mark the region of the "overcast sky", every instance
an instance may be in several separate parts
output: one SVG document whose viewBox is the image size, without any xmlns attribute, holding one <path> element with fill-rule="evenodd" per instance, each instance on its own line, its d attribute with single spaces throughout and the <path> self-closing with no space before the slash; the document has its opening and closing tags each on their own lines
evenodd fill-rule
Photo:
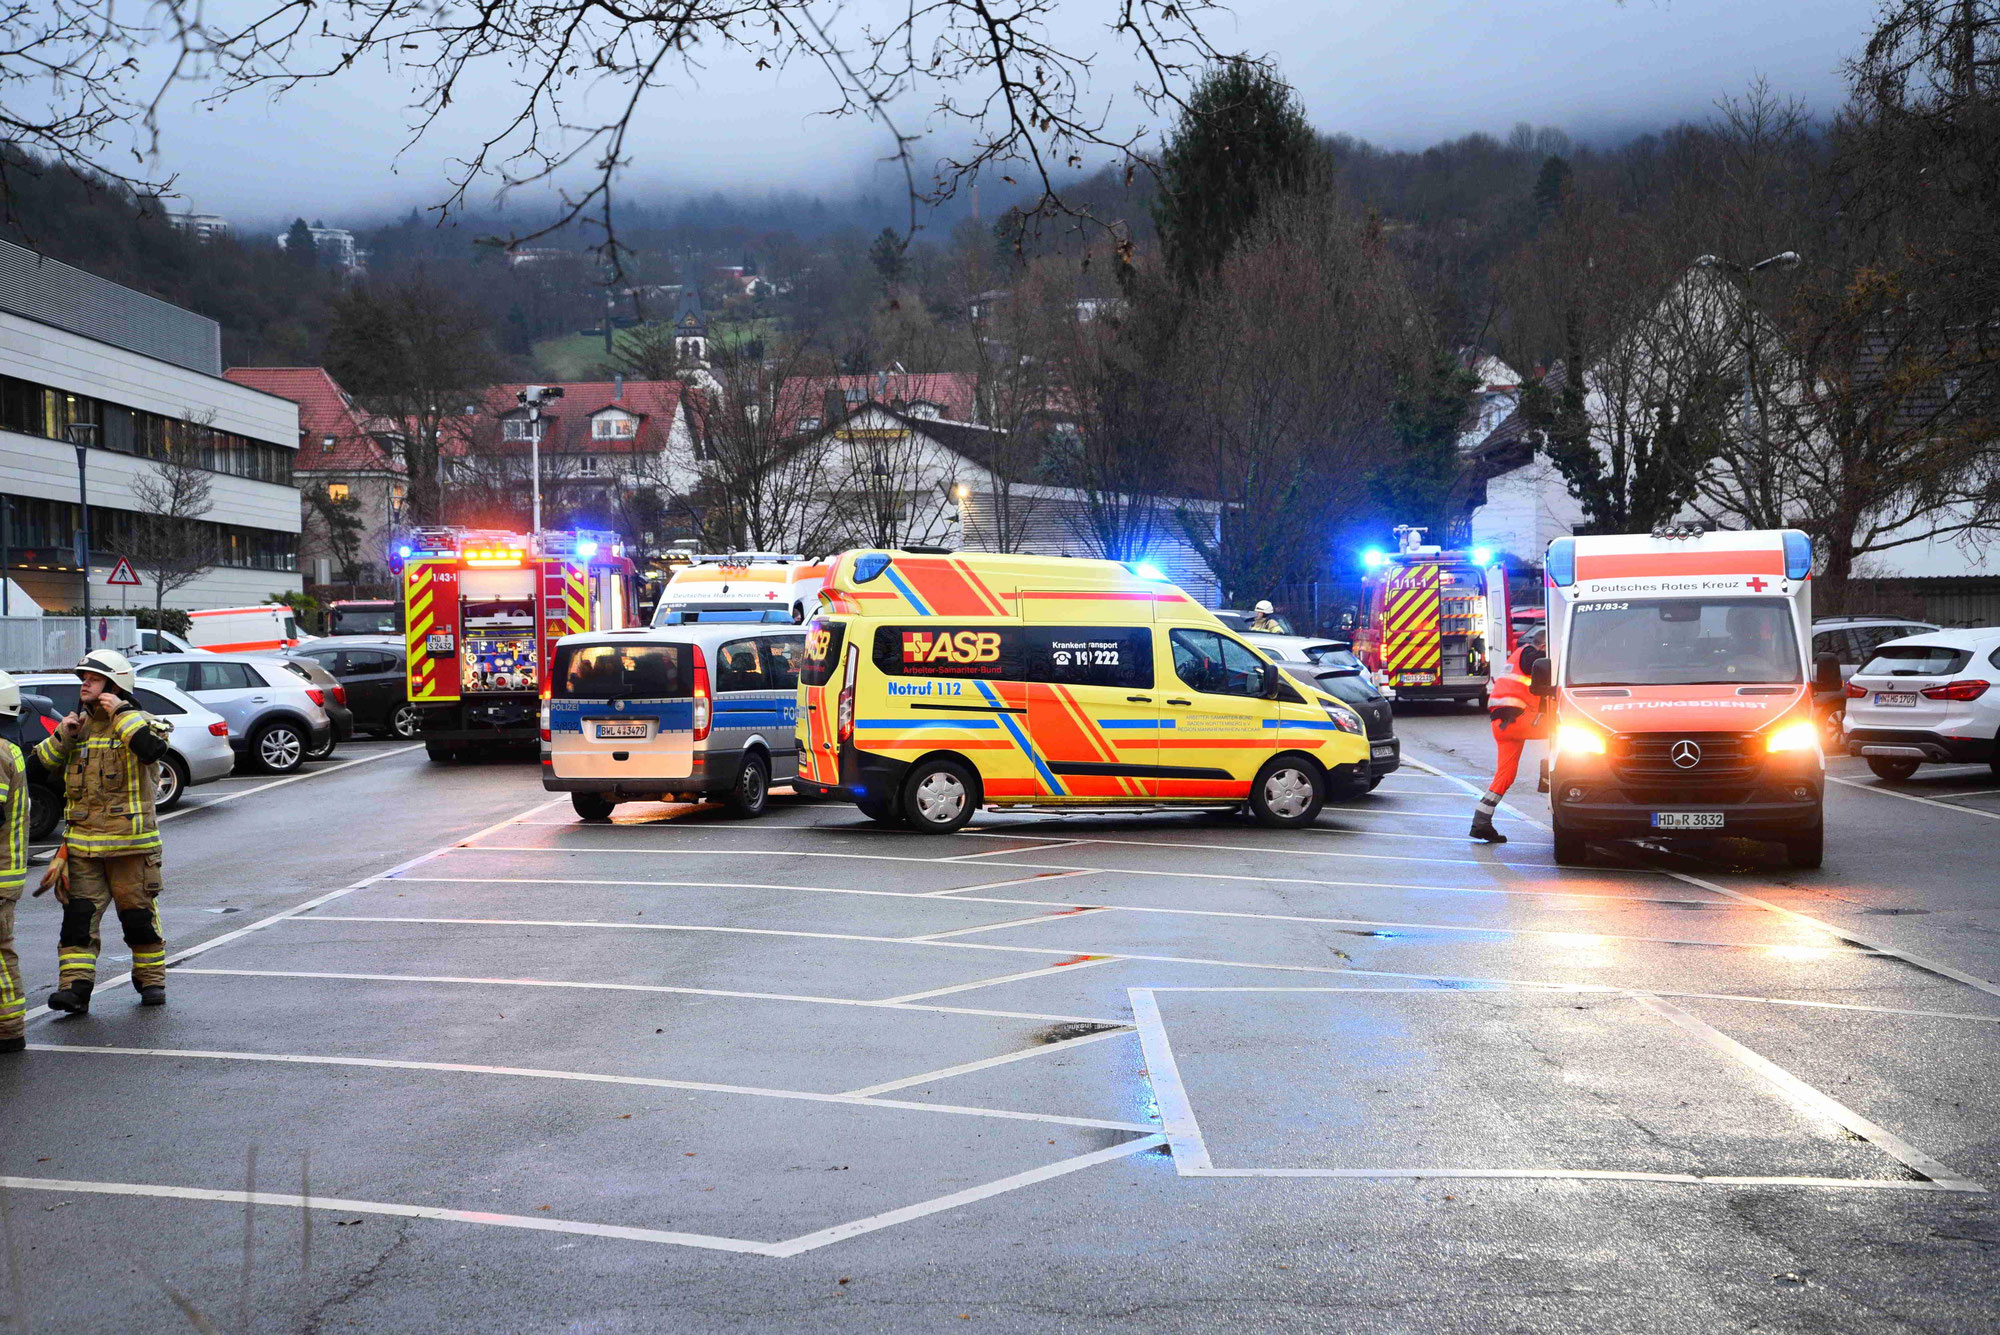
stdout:
<svg viewBox="0 0 2000 1335">
<path fill-rule="evenodd" d="M 1479 130 L 1503 136 L 1518 120 L 1558 126 L 1580 138 L 1609 138 L 1711 113 L 1716 98 L 1741 91 L 1757 76 L 1825 114 L 1842 101 L 1840 63 L 1863 44 L 1878 6 L 1874 0 L 1264 0 L 1236 0 L 1233 17 L 1210 21 L 1218 46 L 1269 56 L 1298 90 L 1316 127 L 1408 149 Z M 507 91 L 497 77 L 481 96 L 465 98 L 433 136 L 406 150 L 410 80 L 363 72 L 271 102 L 244 97 L 215 112 L 178 105 L 167 122 L 161 166 L 176 173 L 188 206 L 248 221 L 302 214 L 336 224 L 369 222 L 443 196 L 445 160 L 467 148 Z M 852 193 L 886 147 L 879 130 L 813 115 L 828 102 L 823 76 L 802 69 L 760 73 L 731 59 L 652 99 L 633 144 L 631 183 L 673 190 L 806 190 L 840 196 Z M 1130 107 L 1131 70 L 1096 24 L 1112 0 L 1064 0 L 1077 39 L 1101 51 L 1094 90 Z"/>
</svg>

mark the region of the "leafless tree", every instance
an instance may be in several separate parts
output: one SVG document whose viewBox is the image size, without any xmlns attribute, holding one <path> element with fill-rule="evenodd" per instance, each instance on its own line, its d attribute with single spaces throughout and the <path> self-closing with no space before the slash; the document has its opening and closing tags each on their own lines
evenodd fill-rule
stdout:
<svg viewBox="0 0 2000 1335">
<path fill-rule="evenodd" d="M 695 413 L 700 482 L 677 499 L 711 548 L 722 550 L 793 550 L 817 556 L 832 548 L 836 528 L 824 499 L 833 473 L 828 451 L 805 447 L 795 426 L 802 415 L 820 416 L 817 406 L 798 401 L 808 374 L 824 366 L 824 351 L 809 331 L 786 340 L 767 361 L 724 357 L 711 372 L 712 386 L 685 381 Z"/>
<path fill-rule="evenodd" d="M 155 612 L 162 610 L 168 594 L 199 579 L 219 562 L 220 552 L 213 527 L 203 518 L 213 509 L 212 474 L 204 465 L 205 451 L 210 449 L 211 426 L 207 420 L 186 417 L 170 426 L 148 468 L 133 479 L 132 488 L 137 505 L 128 555 L 136 571 L 155 585 Z"/>
<path fill-rule="evenodd" d="M 337 82 L 359 65 L 383 66 L 412 82 L 412 143 L 476 89 L 492 109 L 478 146 L 456 164 L 444 210 L 455 210 L 478 181 L 496 176 L 504 189 L 551 181 L 563 189 L 564 210 L 551 226 L 505 239 L 515 245 L 580 219 L 596 219 L 616 278 L 613 189 L 648 97 L 726 59 L 779 75 L 793 65 L 818 70 L 829 82 L 828 114 L 867 119 L 886 135 L 908 183 L 913 232 L 918 201 L 943 198 L 983 172 L 1020 173 L 1041 188 L 1035 211 L 1063 209 L 1056 182 L 1094 152 L 1108 151 L 1141 162 L 1151 127 L 1113 112 L 1089 87 L 1094 56 L 1057 38 L 1058 0 L 935 0 L 892 8 L 884 21 L 806 0 L 673 0 L 636 10 L 581 0 L 353 0 L 331 9 L 308 0 L 276 0 L 220 11 L 197 0 L 163 0 L 147 26 L 135 26 L 115 0 L 59 0 L 55 8 L 22 6 L 12 47 L 41 57 L 53 76 L 14 60 L 78 106 L 80 120 L 41 129 L 47 147 L 102 144 L 128 119 L 152 127 L 152 109 L 177 82 L 204 81 L 211 104 L 245 93 L 276 94 L 311 82 Z M 1190 68 L 1218 55 L 1202 31 L 1216 0 L 1111 0 L 1105 26 L 1144 72 L 1135 91 L 1144 107 L 1178 102 Z M 966 147 L 929 164 L 917 160 L 918 137 L 903 118 L 928 109 L 927 122 Z M 127 92 L 127 59 L 144 47 L 164 45 L 164 71 L 144 93 Z M 484 90 L 504 82 L 512 95 L 496 100 Z"/>
<path fill-rule="evenodd" d="M 835 443 L 811 447 L 829 454 L 828 522 L 839 546 L 899 547 L 951 545 L 958 524 L 953 467 L 918 430 L 902 427 L 867 429 L 848 427 Z"/>
</svg>

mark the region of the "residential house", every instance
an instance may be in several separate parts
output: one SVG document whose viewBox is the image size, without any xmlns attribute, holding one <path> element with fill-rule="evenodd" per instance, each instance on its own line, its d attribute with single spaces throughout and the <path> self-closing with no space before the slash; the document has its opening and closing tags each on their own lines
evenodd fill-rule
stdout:
<svg viewBox="0 0 2000 1335">
<path fill-rule="evenodd" d="M 293 471 L 302 500 L 301 569 L 316 582 L 370 583 L 386 578 L 391 537 L 399 522 L 409 480 L 394 425 L 370 418 L 322 367 L 236 367 L 224 373 L 230 381 L 290 400 L 299 406 L 299 441 Z M 333 548 L 324 514 L 313 500 L 318 495 L 337 503 L 353 500 L 361 526 L 353 556 L 353 579 L 349 579 L 342 553 Z"/>
<path fill-rule="evenodd" d="M 1042 480 L 1044 438 L 909 411 L 869 399 L 857 404 L 830 425 L 805 432 L 787 465 L 788 484 L 825 498 L 825 503 L 803 517 L 791 549 L 817 551 L 869 545 L 1017 552 L 1055 556 L 1096 557 L 1107 551 L 1101 527 L 1113 528 L 1128 560 L 1146 560 L 1207 606 L 1218 605 L 1220 587 L 1186 534 L 1186 525 L 1197 524 L 1213 537 L 1219 532 L 1222 504 L 1190 497 L 1096 496 Z"/>
<path fill-rule="evenodd" d="M 679 381 L 617 380 L 561 384 L 563 394 L 532 411 L 520 402 L 524 384 L 495 385 L 478 404 L 468 405 L 463 441 L 454 444 L 445 463 L 447 513 L 453 521 L 496 527 L 523 527 L 528 523 L 531 446 L 538 446 L 545 527 L 578 526 L 624 530 L 620 508 L 627 493 L 640 488 L 674 496 L 691 492 L 700 478 L 699 407 Z"/>
<path fill-rule="evenodd" d="M 917 418 L 983 425 L 986 419 L 980 408 L 978 375 L 970 372 L 910 373 L 895 365 L 882 371 L 858 375 L 791 377 L 780 389 L 776 408 L 788 434 L 814 432 L 870 401 Z"/>
</svg>

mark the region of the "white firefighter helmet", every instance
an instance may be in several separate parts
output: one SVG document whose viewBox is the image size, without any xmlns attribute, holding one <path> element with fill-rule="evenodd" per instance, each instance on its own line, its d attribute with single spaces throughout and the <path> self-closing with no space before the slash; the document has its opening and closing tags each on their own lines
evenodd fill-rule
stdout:
<svg viewBox="0 0 2000 1335">
<path fill-rule="evenodd" d="M 1254 611 L 1259 614 L 1268 615 L 1275 613 L 1274 605 L 1268 600 L 1259 600 L 1254 606 Z"/>
<path fill-rule="evenodd" d="M 129 695 L 136 688 L 136 674 L 130 661 L 121 653 L 108 649 L 95 649 L 86 654 L 75 670 L 79 676 L 85 673 L 95 673 L 108 679 L 122 693 Z"/>
<path fill-rule="evenodd" d="M 0 717 L 18 717 L 21 710 L 21 690 L 10 674 L 0 670 Z"/>
</svg>

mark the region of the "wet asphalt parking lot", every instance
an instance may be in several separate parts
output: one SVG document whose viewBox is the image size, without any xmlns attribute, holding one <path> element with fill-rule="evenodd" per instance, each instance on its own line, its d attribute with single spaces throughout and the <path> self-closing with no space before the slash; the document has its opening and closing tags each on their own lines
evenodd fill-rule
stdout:
<svg viewBox="0 0 2000 1335">
<path fill-rule="evenodd" d="M 1210 816 L 986 816 L 948 840 L 876 828 L 849 807 L 777 799 L 765 820 L 733 823 L 709 808 L 623 806 L 613 826 L 583 826 L 519 764 L 432 767 L 407 744 L 359 743 L 290 782 L 238 778 L 194 791 L 166 829 L 171 1005 L 137 1010 L 111 942 L 91 1015 L 32 1019 L 29 1052 L 0 1066 L 8 1313 L 22 1330 L 414 1331 L 1991 1331 L 2000 1257 L 2000 784 L 1984 767 L 1930 770 L 1890 792 L 1855 761 L 1834 760 L 1826 870 L 1795 874 L 1758 848 L 1608 849 L 1592 870 L 1556 870 L 1533 780 L 1516 788 L 1499 849 L 1463 839 L 1489 747 L 1470 713 L 1402 718 L 1408 768 L 1296 833 Z M 19 915 L 32 1006 L 53 987 L 55 906 L 41 898 Z"/>
</svg>

